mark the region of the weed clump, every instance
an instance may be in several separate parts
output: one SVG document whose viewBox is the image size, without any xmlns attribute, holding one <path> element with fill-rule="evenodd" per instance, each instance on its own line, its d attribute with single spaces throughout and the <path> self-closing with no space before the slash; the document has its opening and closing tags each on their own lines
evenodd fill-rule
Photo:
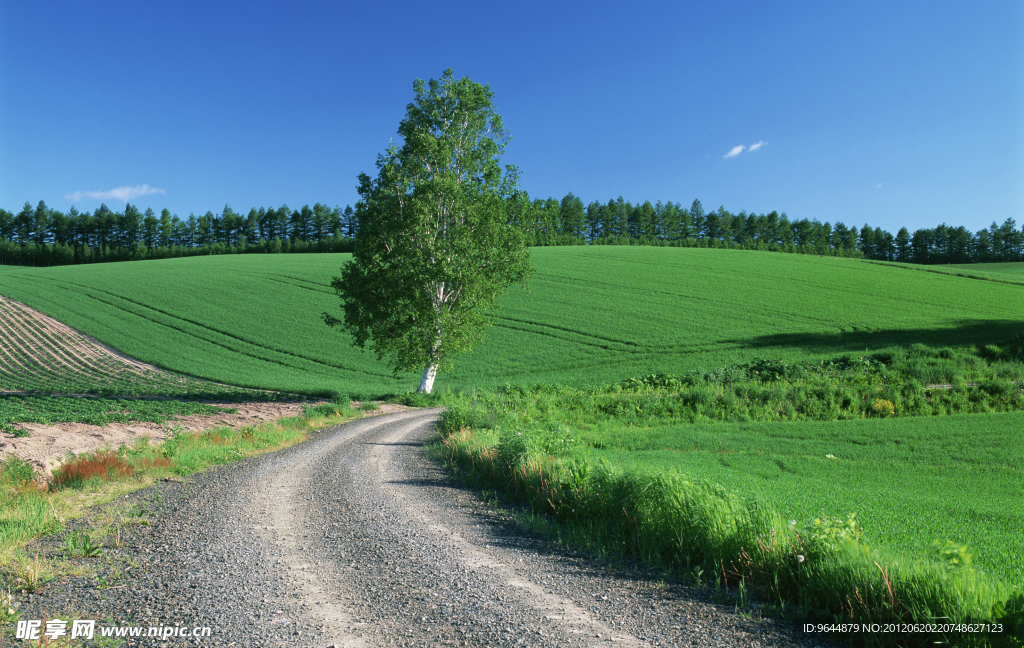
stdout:
<svg viewBox="0 0 1024 648">
<path fill-rule="evenodd" d="M 89 483 L 95 481 L 108 481 L 129 478 L 136 468 L 116 453 L 107 451 L 101 451 L 94 454 L 79 456 L 60 466 L 54 473 L 51 482 L 51 490 L 82 489 Z"/>
<path fill-rule="evenodd" d="M 891 416 L 895 414 L 895 408 L 892 402 L 884 399 L 876 399 L 872 404 L 871 408 L 873 412 L 881 416 Z"/>
<path fill-rule="evenodd" d="M 0 466 L 0 483 L 12 487 L 18 487 L 32 481 L 34 477 L 34 471 L 32 465 L 27 461 L 11 454 Z"/>
<path fill-rule="evenodd" d="M 303 406 L 303 416 L 307 418 L 342 416 L 347 417 L 352 415 L 352 410 L 347 400 L 339 402 L 324 403 L 317 405 L 307 405 Z"/>
<path fill-rule="evenodd" d="M 64 544 L 64 548 L 71 557 L 95 557 L 102 554 L 103 544 L 94 542 L 88 533 L 81 532 L 70 534 L 65 538 Z"/>
</svg>

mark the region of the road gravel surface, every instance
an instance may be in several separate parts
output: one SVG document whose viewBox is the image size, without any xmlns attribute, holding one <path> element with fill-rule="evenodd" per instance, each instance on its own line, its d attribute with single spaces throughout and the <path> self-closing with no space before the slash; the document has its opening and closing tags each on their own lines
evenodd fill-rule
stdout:
<svg viewBox="0 0 1024 648">
<path fill-rule="evenodd" d="M 120 503 L 149 517 L 151 525 L 134 527 L 122 548 L 107 547 L 98 573 L 51 582 L 23 603 L 23 618 L 80 618 L 121 625 L 211 627 L 210 638 L 125 639 L 128 646 L 308 646 L 312 647 L 459 646 L 647 647 L 652 646 L 812 646 L 817 643 L 789 624 L 736 613 L 733 607 L 715 604 L 703 590 L 686 587 L 639 568 L 618 566 L 562 548 L 517 526 L 509 515 L 486 504 L 473 492 L 459 486 L 422 448 L 434 432 L 439 410 L 410 410 L 358 420 L 315 433 L 304 444 L 133 493 Z"/>
</svg>

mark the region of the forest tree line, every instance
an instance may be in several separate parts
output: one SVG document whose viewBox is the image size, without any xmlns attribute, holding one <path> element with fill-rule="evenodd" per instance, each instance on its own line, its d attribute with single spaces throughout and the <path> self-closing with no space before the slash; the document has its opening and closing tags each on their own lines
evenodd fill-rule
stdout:
<svg viewBox="0 0 1024 648">
<path fill-rule="evenodd" d="M 524 192 L 506 201 L 508 224 L 524 229 L 531 246 L 605 244 L 728 248 L 854 257 L 925 264 L 1024 261 L 1024 232 L 1012 218 L 976 232 L 944 224 L 910 233 L 904 226 L 894 235 L 878 227 L 823 223 L 815 219 L 790 220 L 785 213 L 731 213 L 722 207 L 706 212 L 698 199 L 687 208 L 678 203 L 666 202 L 632 204 L 622 198 L 585 204 L 571 192 L 562 199 L 532 199 Z M 129 203 L 121 213 L 102 205 L 93 212 L 60 212 L 40 201 L 35 207 L 27 202 L 17 215 L 0 208 L 0 264 L 43 266 L 229 253 L 320 252 L 351 252 L 361 205 L 330 208 L 320 203 L 293 210 L 287 206 L 253 209 L 243 215 L 226 206 L 221 212 L 181 218 L 164 209 L 157 215 L 151 208 L 143 212 Z"/>
</svg>

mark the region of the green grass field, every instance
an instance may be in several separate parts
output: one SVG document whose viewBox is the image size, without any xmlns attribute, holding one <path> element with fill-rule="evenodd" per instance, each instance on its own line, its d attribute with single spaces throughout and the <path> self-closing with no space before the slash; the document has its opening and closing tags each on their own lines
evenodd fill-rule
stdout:
<svg viewBox="0 0 1024 648">
<path fill-rule="evenodd" d="M 437 387 L 463 388 L 540 382 L 579 385 L 618 381 L 631 375 L 708 368 L 764 357 L 782 357 L 793 362 L 897 345 L 964 346 L 1003 340 L 1024 328 L 1024 292 L 1018 286 L 842 259 L 721 250 L 594 246 L 533 249 L 536 273 L 527 292 L 513 287 L 480 347 L 456 361 L 455 371 L 439 377 Z M 338 301 L 328 286 L 348 254 L 245 255 L 43 268 L 0 267 L 0 294 L 30 305 L 141 360 L 181 373 L 241 386 L 311 393 L 340 392 L 363 396 L 402 393 L 415 386 L 418 377 L 408 373 L 397 378 L 368 351 L 353 348 L 348 337 L 320 322 L 320 312 L 338 312 Z"/>
<path fill-rule="evenodd" d="M 483 343 L 438 380 L 438 387 L 462 391 L 445 397 L 450 405 L 468 408 L 479 428 L 476 442 L 498 444 L 497 430 L 520 426 L 541 454 L 581 456 L 645 475 L 680 474 L 718 484 L 748 501 L 761 500 L 779 514 L 804 522 L 813 516 L 842 517 L 855 512 L 870 544 L 917 557 L 928 556 L 934 539 L 966 545 L 979 566 L 1005 583 L 1024 583 L 1024 413 L 1019 410 L 1019 355 L 992 356 L 992 349 L 1024 330 L 1024 263 L 985 268 L 917 267 L 818 257 L 721 250 L 633 247 L 563 247 L 533 249 L 536 273 L 527 292 L 515 287 L 505 298 Z M 418 382 L 413 373 L 396 377 L 368 351 L 353 348 L 348 337 L 323 325 L 319 313 L 339 311 L 329 283 L 349 254 L 226 256 L 37 269 L 0 266 L 0 294 L 38 309 L 140 360 L 193 376 L 246 387 L 321 394 L 339 392 L 361 398 L 404 393 Z M 623 389 L 616 384 L 634 376 L 709 371 L 766 357 L 793 363 L 849 357 L 856 366 L 867 352 L 916 347 L 901 373 L 854 373 L 796 380 L 732 389 L 733 378 L 693 387 Z M 829 404 L 843 420 L 774 420 L 819 417 L 813 407 L 818 391 L 850 396 L 850 403 Z M 609 397 L 545 396 L 551 389 L 505 390 L 503 386 L 542 384 L 590 388 Z M 661 402 L 686 397 L 705 409 L 659 409 Z M 871 411 L 873 400 L 884 396 L 896 404 L 889 414 Z M 927 384 L 948 382 L 953 389 L 928 390 Z M 965 411 L 991 411 L 986 414 L 942 414 Z"/>
<path fill-rule="evenodd" d="M 626 469 L 675 472 L 724 485 L 748 500 L 763 499 L 785 517 L 803 522 L 817 516 L 842 517 L 854 512 L 869 541 L 917 556 L 931 554 L 934 539 L 967 545 L 977 565 L 1014 583 L 1024 583 L 1024 464 L 1024 412 L 876 420 L 789 423 L 779 422 L 658 426 L 638 434 L 625 428 L 591 434 L 589 440 L 605 447 L 592 453 Z"/>
</svg>

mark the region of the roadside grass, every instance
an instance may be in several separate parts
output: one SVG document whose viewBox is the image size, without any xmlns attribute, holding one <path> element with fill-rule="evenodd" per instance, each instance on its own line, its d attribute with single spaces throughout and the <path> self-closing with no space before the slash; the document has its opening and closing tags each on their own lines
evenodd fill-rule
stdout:
<svg viewBox="0 0 1024 648">
<path fill-rule="evenodd" d="M 506 431 L 496 440 L 464 428 L 457 414 L 444 419 L 441 442 L 431 449 L 470 485 L 496 489 L 510 500 L 524 503 L 549 521 L 534 526 L 558 534 L 565 542 L 615 555 L 636 556 L 701 584 L 714 583 L 727 599 L 737 602 L 749 595 L 767 606 L 767 611 L 793 619 L 831 623 L 1001 623 L 1024 631 L 1024 591 L 993 574 L 972 568 L 966 547 L 944 544 L 941 559 L 931 560 L 868 543 L 855 516 L 842 518 L 822 516 L 806 522 L 788 521 L 763 499 L 745 499 L 716 484 L 677 473 L 615 468 L 607 459 L 589 460 L 530 452 L 528 435 Z M 986 641 L 1007 638 L 963 632 L 895 632 L 883 636 L 891 645 L 922 646 L 937 642 L 955 645 L 986 645 Z M 868 636 L 854 636 L 851 641 L 872 642 Z"/>
<path fill-rule="evenodd" d="M 1024 499 L 1024 418 L 1015 360 L 1018 348 L 1010 343 L 972 353 L 924 348 L 814 362 L 759 361 L 678 376 L 651 375 L 593 388 L 508 386 L 491 391 L 447 392 L 441 441 L 431 449 L 463 480 L 529 506 L 540 517 L 532 523 L 570 543 L 606 553 L 637 556 L 741 597 L 753 596 L 790 617 L 822 621 L 895 622 L 978 622 L 999 619 L 1024 625 Z M 923 645 L 932 641 L 983 645 L 986 640 L 969 634 L 933 635 L 886 636 L 900 645 Z M 949 379 L 944 387 L 929 390 L 925 381 Z"/>
<path fill-rule="evenodd" d="M 918 382 L 911 399 L 902 398 L 901 372 L 865 363 L 828 362 L 825 367 L 852 366 L 823 384 L 821 375 L 792 364 L 789 378 L 764 372 L 765 363 L 681 377 L 651 376 L 593 389 L 541 386 L 530 390 L 511 386 L 492 392 L 446 394 L 451 419 L 493 445 L 499 444 L 500 434 L 515 431 L 533 454 L 592 462 L 603 460 L 620 469 L 683 473 L 694 479 L 723 484 L 747 498 L 763 499 L 788 518 L 804 521 L 822 515 L 841 517 L 855 511 L 872 541 L 901 552 L 932 554 L 932 542 L 950 540 L 969 547 L 979 566 L 1014 583 L 1024 584 L 1024 509 L 1024 398 L 1019 384 L 1003 380 L 1001 389 L 989 389 L 985 380 L 972 388 L 961 373 L 945 374 L 961 387 L 923 390 Z M 964 371 L 983 378 L 987 371 L 1001 371 L 1001 360 L 989 365 L 963 362 Z M 904 364 L 917 367 L 922 356 L 909 354 Z M 721 375 L 731 376 L 731 382 L 718 382 Z M 889 406 L 879 411 L 879 400 Z"/>
<path fill-rule="evenodd" d="M 224 427 L 200 433 L 187 432 L 181 429 L 159 445 L 151 445 L 144 438 L 131 447 L 108 448 L 70 458 L 55 470 L 53 477 L 44 483 L 36 480 L 30 464 L 11 455 L 0 465 L 0 564 L 13 564 L 25 559 L 23 549 L 32 539 L 61 531 L 69 521 L 85 514 L 90 507 L 110 502 L 127 493 L 149 486 L 157 480 L 184 477 L 217 465 L 226 464 L 242 458 L 282 449 L 301 442 L 309 431 L 341 423 L 357 415 L 347 404 L 324 404 L 307 407 L 304 416 L 283 418 L 275 422 L 235 430 Z M 111 527 L 92 533 L 89 542 L 107 543 L 116 542 L 116 530 Z"/>
<path fill-rule="evenodd" d="M 969 547 L 978 566 L 1014 583 L 1024 584 L 1024 490 L 1024 399 L 1019 336 L 1002 345 L 990 345 L 979 354 L 922 348 L 798 363 L 764 360 L 678 376 L 649 375 L 595 388 L 544 386 L 442 394 L 453 416 L 480 438 L 498 444 L 498 431 L 514 430 L 524 436 L 532 453 L 594 462 L 602 459 L 621 469 L 684 473 L 694 479 L 723 484 L 747 498 L 763 499 L 788 519 L 807 520 L 820 516 L 841 517 L 855 511 L 871 542 L 914 555 L 934 554 L 933 543 L 951 541 Z"/>
<path fill-rule="evenodd" d="M 983 348 L 1022 330 L 1022 286 L 931 272 L 918 272 L 855 260 L 704 249 L 586 246 L 531 249 L 536 272 L 528 291 L 514 290 L 504 297 L 484 340 L 437 381 L 455 389 L 541 382 L 579 386 L 658 372 L 683 373 L 701 368 L 743 363 L 768 355 L 804 361 L 920 343 L 932 348 Z M 349 254 L 220 256 L 48 268 L 0 267 L 3 294 L 40 310 L 139 359 L 181 373 L 232 385 L 326 396 L 341 393 L 355 400 L 405 392 L 416 378 L 411 374 L 396 377 L 368 351 L 353 347 L 351 338 L 323 325 L 320 313 L 337 313 L 339 302 L 328 285 Z"/>
</svg>

